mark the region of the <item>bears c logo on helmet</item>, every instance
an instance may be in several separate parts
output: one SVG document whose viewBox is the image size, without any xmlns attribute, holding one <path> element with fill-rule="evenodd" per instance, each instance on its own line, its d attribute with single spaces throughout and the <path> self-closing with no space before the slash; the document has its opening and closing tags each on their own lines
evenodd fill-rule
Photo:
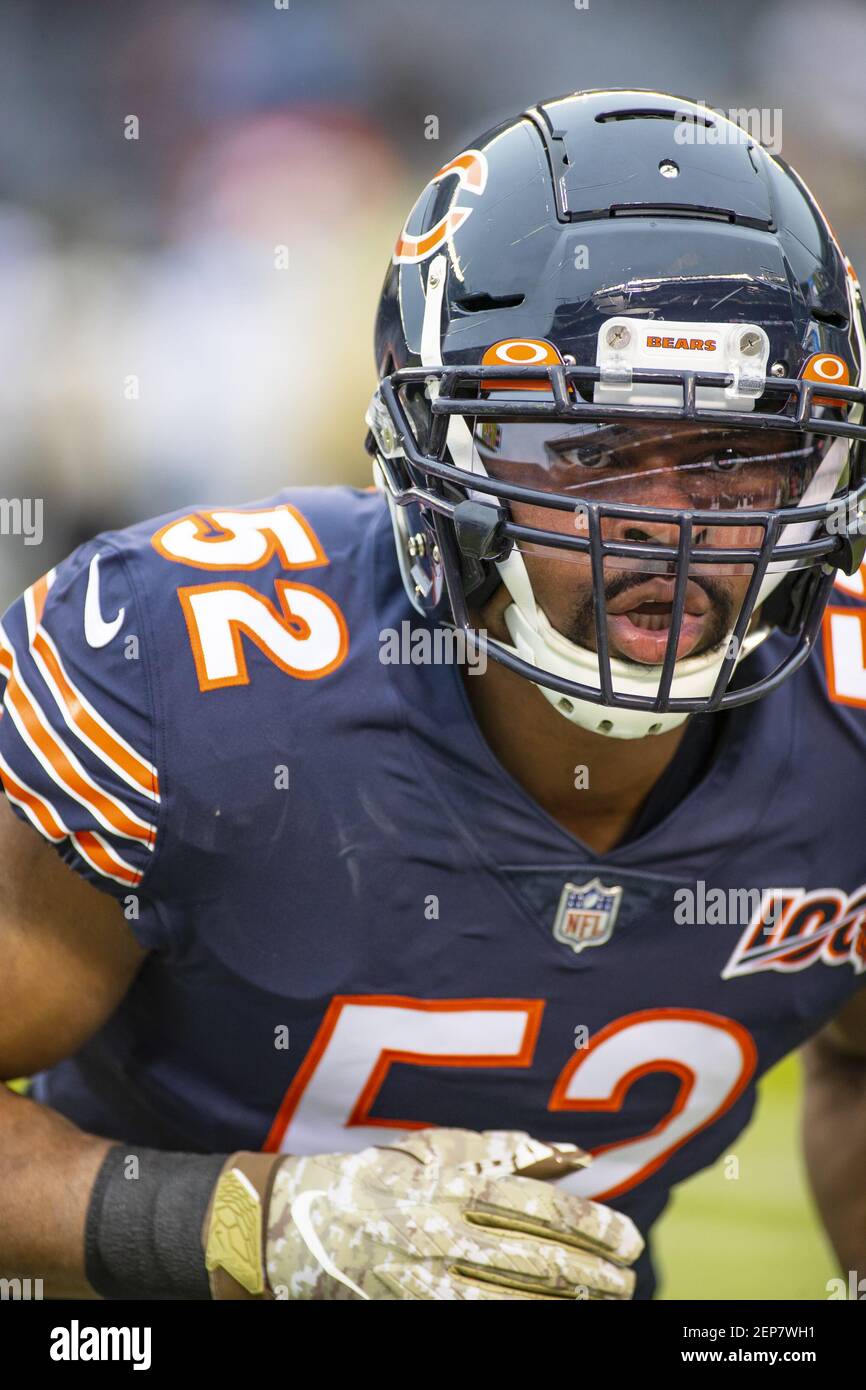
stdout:
<svg viewBox="0 0 866 1390">
<path fill-rule="evenodd" d="M 453 204 L 444 217 L 430 230 L 417 236 L 410 235 L 407 230 L 412 214 L 408 218 L 397 240 L 393 255 L 393 263 L 418 263 L 433 255 L 466 220 L 472 212 L 472 208 Z M 456 199 L 461 189 L 480 196 L 486 187 L 488 168 L 486 157 L 482 152 L 473 149 L 463 152 L 440 169 L 429 182 L 428 188 L 450 175 L 457 177 Z"/>
</svg>

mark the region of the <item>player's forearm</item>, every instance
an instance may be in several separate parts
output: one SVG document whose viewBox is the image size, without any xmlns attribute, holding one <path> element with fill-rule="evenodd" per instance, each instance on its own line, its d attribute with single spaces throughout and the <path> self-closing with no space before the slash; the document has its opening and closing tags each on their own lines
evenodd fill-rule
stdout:
<svg viewBox="0 0 866 1390">
<path fill-rule="evenodd" d="M 866 1059 L 845 1055 L 824 1040 L 814 1039 L 803 1050 L 805 1085 L 802 1122 L 805 1159 L 810 1182 L 823 1222 L 843 1270 L 854 1269 L 866 1274 L 866 1063 Z"/>
<path fill-rule="evenodd" d="M 54 1111 L 17 1095 L 0 1083 L 0 1278 L 42 1279 L 44 1295 L 56 1297 L 95 1297 L 85 1277 L 84 1236 L 87 1210 L 94 1179 L 109 1146 L 109 1142 L 84 1133 Z"/>
<path fill-rule="evenodd" d="M 45 1296 L 76 1297 L 208 1299 L 211 1295 L 202 1233 L 215 1185 L 228 1156 L 169 1153 L 134 1145 L 113 1143 L 84 1133 L 51 1109 L 17 1096 L 0 1084 L 0 1278 L 41 1279 Z"/>
</svg>

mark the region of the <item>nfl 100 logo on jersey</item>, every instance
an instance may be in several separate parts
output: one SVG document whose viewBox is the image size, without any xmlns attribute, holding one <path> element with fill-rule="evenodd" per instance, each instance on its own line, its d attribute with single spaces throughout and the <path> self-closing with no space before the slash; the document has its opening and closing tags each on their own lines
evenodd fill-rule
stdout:
<svg viewBox="0 0 866 1390">
<path fill-rule="evenodd" d="M 808 890 L 801 888 L 776 888 L 765 892 L 760 908 L 749 922 L 722 973 L 722 978 L 727 979 L 769 970 L 785 973 L 799 972 L 820 961 L 829 966 L 850 965 L 859 976 L 866 968 L 866 885 L 861 885 L 849 896 L 841 889 L 832 887 Z"/>
<path fill-rule="evenodd" d="M 622 888 L 617 886 L 608 888 L 602 885 L 597 877 L 582 886 L 567 882 L 563 889 L 556 915 L 553 931 L 555 939 L 569 946 L 578 953 L 586 947 L 604 944 L 610 939 L 616 920 L 622 896 Z"/>
</svg>

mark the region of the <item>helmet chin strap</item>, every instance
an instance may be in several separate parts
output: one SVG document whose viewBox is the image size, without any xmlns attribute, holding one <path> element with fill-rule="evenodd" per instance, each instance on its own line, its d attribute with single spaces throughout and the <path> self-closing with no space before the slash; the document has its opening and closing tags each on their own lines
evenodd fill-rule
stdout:
<svg viewBox="0 0 866 1390">
<path fill-rule="evenodd" d="M 504 619 L 511 638 L 511 651 L 541 669 L 584 685 L 600 687 L 597 652 L 573 642 L 555 629 L 536 600 L 523 558 L 516 550 L 496 566 L 513 602 L 505 609 Z M 543 695 L 564 718 L 589 731 L 612 737 L 634 739 L 665 732 L 682 724 L 688 716 L 685 712 L 667 713 L 607 706 L 560 693 L 537 683 Z M 725 643 L 703 655 L 678 661 L 670 692 L 672 697 L 709 697 L 725 656 Z M 644 666 L 611 657 L 610 664 L 613 687 L 616 694 L 652 696 L 657 692 L 662 666 Z"/>
</svg>

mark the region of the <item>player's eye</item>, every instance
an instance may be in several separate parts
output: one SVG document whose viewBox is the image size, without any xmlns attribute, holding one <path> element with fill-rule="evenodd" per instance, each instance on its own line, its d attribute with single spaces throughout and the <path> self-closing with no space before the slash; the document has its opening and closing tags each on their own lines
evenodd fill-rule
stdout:
<svg viewBox="0 0 866 1390">
<path fill-rule="evenodd" d="M 761 465 L 767 462 L 767 456 L 756 456 L 753 451 L 739 451 L 735 448 L 730 446 L 719 449 L 693 460 L 686 466 L 690 469 L 699 472 L 736 474 L 749 465 Z"/>
<path fill-rule="evenodd" d="M 708 466 L 719 471 L 731 472 L 735 471 L 748 461 L 747 456 L 737 454 L 735 450 L 728 448 L 710 456 L 708 460 L 703 461 L 702 466 Z"/>
<path fill-rule="evenodd" d="M 619 466 L 620 462 L 616 455 L 607 450 L 589 445 L 571 446 L 565 443 L 554 442 L 546 444 L 547 454 L 557 463 L 568 467 L 579 468 L 595 471 Z"/>
</svg>

